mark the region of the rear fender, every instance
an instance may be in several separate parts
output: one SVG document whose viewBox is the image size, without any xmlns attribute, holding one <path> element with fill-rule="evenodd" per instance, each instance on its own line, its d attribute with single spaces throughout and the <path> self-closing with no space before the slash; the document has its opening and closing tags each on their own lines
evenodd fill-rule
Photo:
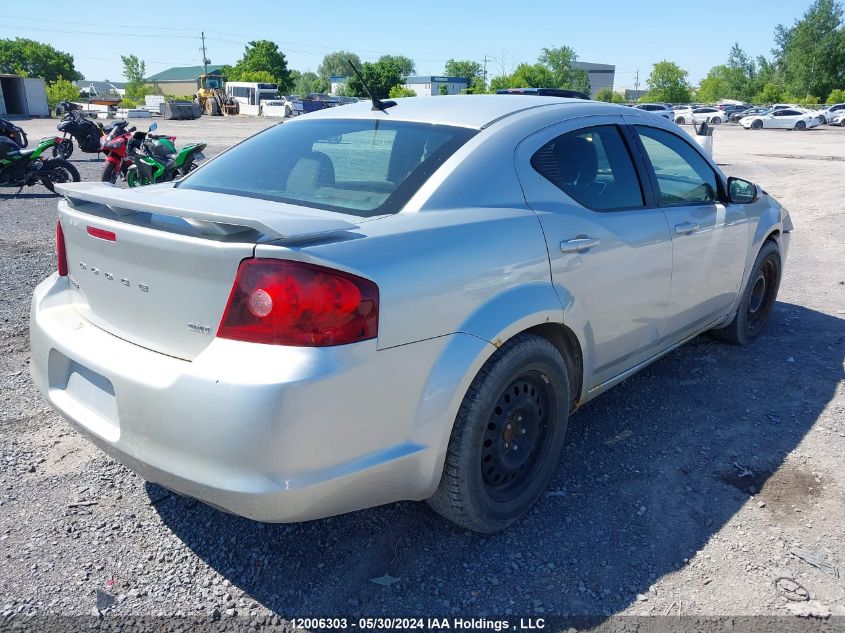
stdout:
<svg viewBox="0 0 845 633">
<path fill-rule="evenodd" d="M 419 402 L 412 440 L 435 449 L 424 476 L 427 485 L 423 499 L 432 496 L 439 483 L 451 433 L 459 408 L 472 383 L 484 364 L 505 342 L 517 334 L 532 327 L 547 323 L 562 323 L 563 313 L 559 299 L 549 282 L 533 282 L 508 289 L 492 298 L 466 319 L 458 333 L 449 335 L 449 341 L 431 369 Z"/>
</svg>

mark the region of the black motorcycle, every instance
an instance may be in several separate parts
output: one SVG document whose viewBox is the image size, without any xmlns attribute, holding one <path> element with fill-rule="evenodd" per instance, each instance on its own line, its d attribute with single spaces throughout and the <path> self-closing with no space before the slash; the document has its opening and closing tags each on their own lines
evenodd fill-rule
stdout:
<svg viewBox="0 0 845 633">
<path fill-rule="evenodd" d="M 101 138 L 104 134 L 104 128 L 87 117 L 81 112 L 76 110 L 66 113 L 57 128 L 63 135 L 61 142 L 54 146 L 52 152 L 53 156 L 68 159 L 73 152 L 74 148 L 72 139 L 76 140 L 80 150 L 87 153 L 99 153 L 101 148 Z"/>
<path fill-rule="evenodd" d="M 28 139 L 24 130 L 9 121 L 0 118 L 0 136 L 11 140 L 20 148 L 25 148 L 28 144 Z"/>
</svg>

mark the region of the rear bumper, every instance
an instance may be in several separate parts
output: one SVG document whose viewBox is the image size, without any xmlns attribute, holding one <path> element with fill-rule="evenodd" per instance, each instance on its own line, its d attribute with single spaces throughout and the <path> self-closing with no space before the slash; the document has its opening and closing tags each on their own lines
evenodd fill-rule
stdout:
<svg viewBox="0 0 845 633">
<path fill-rule="evenodd" d="M 154 352 L 113 336 L 80 317 L 71 304 L 67 279 L 52 275 L 35 289 L 31 312 L 32 377 L 37 387 L 55 408 L 104 451 L 146 479 L 228 511 L 257 520 L 275 522 L 308 520 L 404 499 L 423 499 L 432 493 L 440 477 L 437 447 L 420 441 L 415 429 L 415 415 L 431 368 L 449 336 L 377 352 L 376 341 L 330 348 L 291 348 L 215 339 L 191 362 Z"/>
</svg>

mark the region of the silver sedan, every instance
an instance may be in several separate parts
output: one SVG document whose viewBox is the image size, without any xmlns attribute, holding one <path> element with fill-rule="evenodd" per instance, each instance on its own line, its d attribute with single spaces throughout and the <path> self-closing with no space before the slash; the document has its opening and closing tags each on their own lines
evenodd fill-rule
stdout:
<svg viewBox="0 0 845 633">
<path fill-rule="evenodd" d="M 465 528 L 485 532 L 503 530 L 533 505 L 557 467 L 570 415 L 586 402 L 703 331 L 734 344 L 750 343 L 762 332 L 775 301 L 792 228 L 788 212 L 755 184 L 725 175 L 674 123 L 627 107 L 554 97 L 479 95 L 369 102 L 318 112 L 266 130 L 225 152 L 180 181 L 129 190 L 94 182 L 63 185 L 57 230 L 58 269 L 34 291 L 31 314 L 32 377 L 43 395 L 91 441 L 145 478 L 228 511 L 263 521 L 302 521 L 401 500 L 427 500 L 439 513 Z"/>
</svg>

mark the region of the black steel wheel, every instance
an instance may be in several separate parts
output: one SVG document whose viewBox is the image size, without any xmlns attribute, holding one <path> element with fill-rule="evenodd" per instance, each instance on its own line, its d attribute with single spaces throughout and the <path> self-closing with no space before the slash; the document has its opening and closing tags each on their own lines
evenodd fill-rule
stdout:
<svg viewBox="0 0 845 633">
<path fill-rule="evenodd" d="M 743 345 L 751 342 L 761 334 L 775 305 L 782 272 L 782 263 L 779 246 L 773 241 L 767 240 L 761 248 L 732 321 L 727 327 L 711 330 L 711 334 L 716 338 L 734 344 Z"/>
<path fill-rule="evenodd" d="M 499 348 L 481 369 L 464 397 L 452 430 L 440 485 L 429 503 L 435 511 L 462 527 L 479 532 L 490 533 L 504 529 L 525 513 L 543 492 L 558 463 L 567 428 L 570 399 L 566 363 L 560 351 L 548 340 L 524 332 L 512 338 Z"/>
<path fill-rule="evenodd" d="M 761 120 L 757 119 L 757 120 L 752 121 L 750 128 L 753 129 L 757 130 L 762 128 L 763 124 Z"/>
<path fill-rule="evenodd" d="M 806 124 L 804 121 L 800 120 L 796 122 L 794 130 L 802 131 L 806 129 Z"/>
<path fill-rule="evenodd" d="M 549 429 L 551 399 L 548 378 L 541 373 L 534 371 L 521 375 L 504 390 L 495 404 L 484 434 L 481 467 L 485 486 L 489 495 L 494 499 L 507 500 L 519 495 L 533 473 L 537 462 L 542 456 Z"/>
</svg>

